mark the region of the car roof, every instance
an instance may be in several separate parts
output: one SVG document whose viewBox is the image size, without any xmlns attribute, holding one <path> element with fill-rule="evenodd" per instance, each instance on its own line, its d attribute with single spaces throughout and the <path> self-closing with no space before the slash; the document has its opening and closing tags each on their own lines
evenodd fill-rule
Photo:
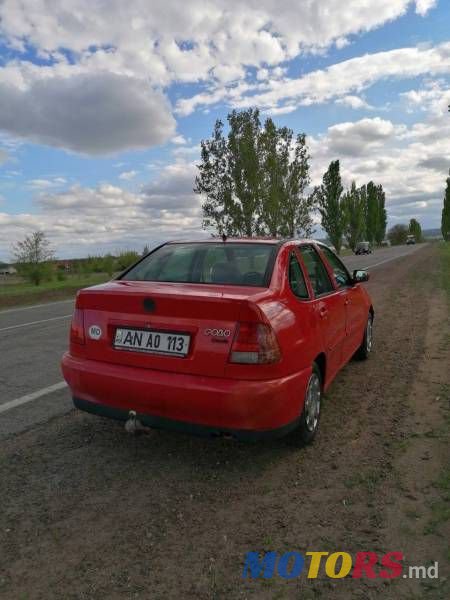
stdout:
<svg viewBox="0 0 450 600">
<path fill-rule="evenodd" d="M 289 245 L 309 243 L 313 243 L 325 246 L 327 245 L 317 240 L 300 238 L 298 239 L 274 238 L 264 237 L 257 237 L 247 238 L 249 237 L 235 238 L 231 237 L 223 240 L 219 237 L 215 238 L 201 239 L 182 239 L 169 241 L 168 244 L 198 244 L 219 243 L 230 244 L 237 243 L 260 244 L 262 243 L 276 245 Z"/>
</svg>

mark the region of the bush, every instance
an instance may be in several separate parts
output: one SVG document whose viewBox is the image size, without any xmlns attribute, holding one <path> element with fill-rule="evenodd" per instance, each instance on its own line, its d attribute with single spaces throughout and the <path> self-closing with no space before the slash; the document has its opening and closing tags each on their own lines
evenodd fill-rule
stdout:
<svg viewBox="0 0 450 600">
<path fill-rule="evenodd" d="M 128 251 L 123 251 L 118 254 L 116 262 L 117 266 L 117 269 L 121 271 L 128 268 L 138 260 L 140 256 L 136 251 L 126 250 Z"/>
<path fill-rule="evenodd" d="M 408 231 L 408 227 L 403 224 L 397 224 L 391 228 L 388 232 L 387 236 L 391 244 L 392 245 L 396 245 L 405 244 L 407 239 Z"/>
<path fill-rule="evenodd" d="M 108 254 L 102 259 L 103 265 L 102 264 L 103 269 L 101 269 L 111 277 L 113 275 L 115 268 L 115 263 L 114 258 L 112 255 Z"/>
<path fill-rule="evenodd" d="M 18 273 L 25 279 L 37 286 L 43 281 L 51 281 L 53 277 L 53 269 L 51 264 L 47 262 L 42 262 L 38 263 L 24 263 L 16 265 Z"/>
</svg>

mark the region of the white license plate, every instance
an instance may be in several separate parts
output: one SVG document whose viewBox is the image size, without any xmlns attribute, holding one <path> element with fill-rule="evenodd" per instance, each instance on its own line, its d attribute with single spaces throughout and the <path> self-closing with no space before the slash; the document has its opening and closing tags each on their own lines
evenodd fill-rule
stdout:
<svg viewBox="0 0 450 600">
<path fill-rule="evenodd" d="M 165 354 L 179 356 L 185 356 L 188 354 L 190 342 L 190 336 L 185 334 L 181 334 L 174 332 L 165 332 L 154 330 L 139 330 L 127 328 L 117 328 L 115 334 L 114 343 L 114 347 L 120 349 L 125 349 L 144 352 Z"/>
</svg>

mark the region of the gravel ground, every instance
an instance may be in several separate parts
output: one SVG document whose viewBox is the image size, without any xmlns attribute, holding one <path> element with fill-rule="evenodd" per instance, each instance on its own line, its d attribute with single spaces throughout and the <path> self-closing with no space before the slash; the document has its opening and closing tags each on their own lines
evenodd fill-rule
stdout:
<svg viewBox="0 0 450 600">
<path fill-rule="evenodd" d="M 448 598 L 448 521 L 435 508 L 441 500 L 438 481 L 448 459 L 448 411 L 449 349 L 443 337 L 449 311 L 436 286 L 436 250 L 432 245 L 419 253 L 390 263 L 375 271 L 368 285 L 375 305 L 375 351 L 368 362 L 352 361 L 339 375 L 326 396 L 319 435 L 313 446 L 297 451 L 283 442 L 248 445 L 222 440 L 211 441 L 162 432 L 130 438 L 118 424 L 74 411 L 5 440 L 0 451 L 0 548 L 0 597 L 5 599 L 228 598 L 270 599 L 311 598 Z M 346 551 L 354 555 L 358 551 L 404 551 L 410 565 L 440 561 L 440 578 L 432 581 L 328 579 L 321 570 L 317 579 L 308 580 L 303 572 L 297 579 L 242 580 L 243 555 L 249 551 Z"/>
</svg>

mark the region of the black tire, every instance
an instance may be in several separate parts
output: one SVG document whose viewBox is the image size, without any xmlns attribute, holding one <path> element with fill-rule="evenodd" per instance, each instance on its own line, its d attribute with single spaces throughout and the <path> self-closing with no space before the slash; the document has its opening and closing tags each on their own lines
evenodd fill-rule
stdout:
<svg viewBox="0 0 450 600">
<path fill-rule="evenodd" d="M 312 369 L 306 391 L 299 425 L 293 432 L 289 434 L 288 439 L 289 443 L 297 447 L 302 447 L 312 443 L 317 433 L 319 426 L 322 402 L 323 386 L 320 370 L 317 364 L 313 363 Z M 318 410 L 316 407 L 316 418 L 312 420 L 312 411 L 308 414 L 307 402 L 310 386 L 314 386 L 314 395 L 319 385 Z"/>
<path fill-rule="evenodd" d="M 357 359 L 364 360 L 368 359 L 372 350 L 373 346 L 373 317 L 372 313 L 369 313 L 366 325 L 362 342 L 360 346 L 355 355 Z"/>
</svg>

